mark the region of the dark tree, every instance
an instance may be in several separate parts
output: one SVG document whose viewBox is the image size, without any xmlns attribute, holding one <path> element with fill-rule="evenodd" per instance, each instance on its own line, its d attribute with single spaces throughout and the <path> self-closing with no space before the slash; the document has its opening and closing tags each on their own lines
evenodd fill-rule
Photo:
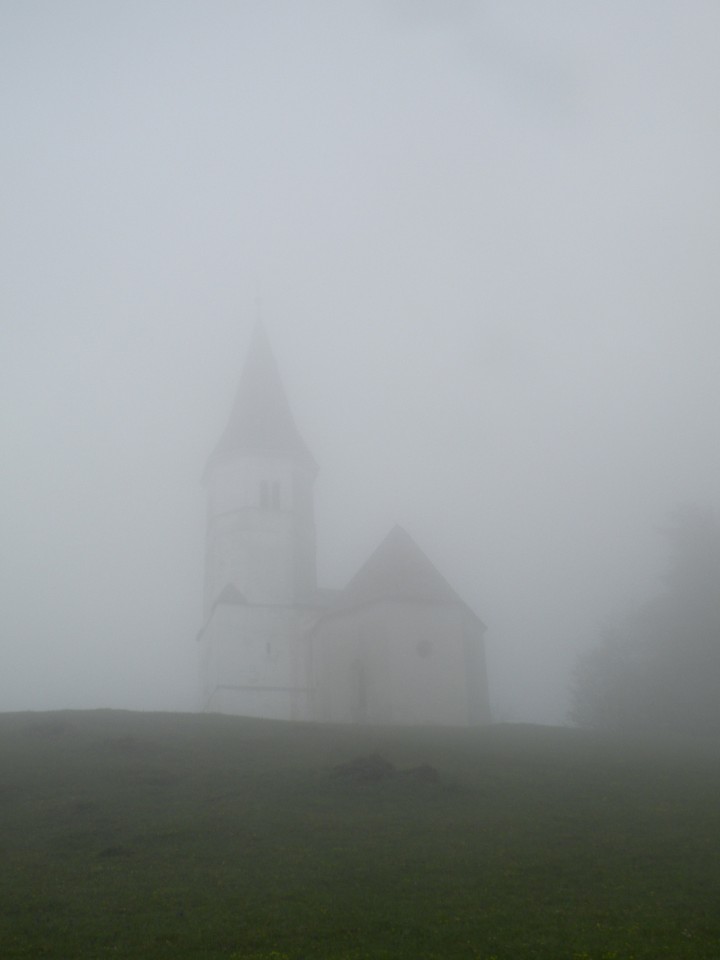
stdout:
<svg viewBox="0 0 720 960">
<path fill-rule="evenodd" d="M 669 565 L 661 593 L 618 626 L 604 629 L 597 646 L 579 657 L 573 679 L 571 719 L 580 725 L 620 729 L 660 729 L 693 734 L 720 734 L 720 525 L 713 513 L 693 506 L 677 510 L 661 529 L 669 548 Z"/>
</svg>

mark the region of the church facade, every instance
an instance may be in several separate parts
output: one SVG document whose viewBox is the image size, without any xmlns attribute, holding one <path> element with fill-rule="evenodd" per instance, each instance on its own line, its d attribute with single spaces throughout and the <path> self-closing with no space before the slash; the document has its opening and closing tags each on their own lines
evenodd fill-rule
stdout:
<svg viewBox="0 0 720 960">
<path fill-rule="evenodd" d="M 208 462 L 204 479 L 207 497 L 204 626 L 200 633 L 202 710 L 256 717 L 324 722 L 462 726 L 490 723 L 483 625 L 404 530 L 395 527 L 342 591 L 317 588 L 313 487 L 318 468 L 295 423 L 265 331 L 256 326 L 228 424 Z"/>
</svg>

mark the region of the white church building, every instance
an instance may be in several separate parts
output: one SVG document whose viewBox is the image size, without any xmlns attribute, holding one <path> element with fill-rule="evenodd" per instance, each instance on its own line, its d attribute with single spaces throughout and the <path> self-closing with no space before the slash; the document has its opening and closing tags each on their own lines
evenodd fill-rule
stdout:
<svg viewBox="0 0 720 960">
<path fill-rule="evenodd" d="M 394 527 L 342 591 L 317 588 L 313 488 L 318 466 L 298 432 L 264 328 L 257 324 L 229 421 L 207 464 L 204 480 L 207 494 L 204 626 L 199 635 L 202 666 L 202 710 L 247 716 L 324 722 L 429 725 L 476 725 L 490 722 L 484 643 L 484 624 L 456 593 L 404 529 Z"/>
</svg>

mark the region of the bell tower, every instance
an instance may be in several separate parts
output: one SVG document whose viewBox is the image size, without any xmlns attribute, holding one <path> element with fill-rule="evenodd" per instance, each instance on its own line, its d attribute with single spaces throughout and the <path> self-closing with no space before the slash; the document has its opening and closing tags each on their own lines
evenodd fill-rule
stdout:
<svg viewBox="0 0 720 960">
<path fill-rule="evenodd" d="M 310 601 L 316 591 L 313 485 L 318 466 L 297 430 L 265 329 L 260 321 L 255 328 L 227 426 L 209 459 L 204 478 L 207 495 L 207 512 L 204 604 L 206 621 L 220 593 L 251 605 L 290 606 Z"/>
</svg>

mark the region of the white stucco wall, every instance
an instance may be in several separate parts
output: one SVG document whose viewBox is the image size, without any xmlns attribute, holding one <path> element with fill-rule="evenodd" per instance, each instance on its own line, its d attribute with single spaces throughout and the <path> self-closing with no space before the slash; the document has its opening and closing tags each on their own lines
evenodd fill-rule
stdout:
<svg viewBox="0 0 720 960">
<path fill-rule="evenodd" d="M 209 616 L 213 603 L 227 584 L 233 583 L 249 603 L 292 604 L 311 596 L 315 589 L 315 539 L 312 491 L 313 473 L 287 456 L 268 453 L 262 456 L 240 455 L 212 464 L 207 479 L 207 507 L 205 617 Z M 263 504 L 262 488 L 271 499 Z"/>
<path fill-rule="evenodd" d="M 219 604 L 216 608 L 201 638 L 203 667 L 202 709 L 239 715 L 291 720 L 310 720 L 308 646 L 301 636 L 317 616 L 313 609 L 273 606 Z"/>
<path fill-rule="evenodd" d="M 366 722 L 384 724 L 466 725 L 490 722 L 482 626 L 465 607 L 459 604 L 437 604 L 397 601 L 384 601 L 326 618 L 313 630 L 311 639 L 312 659 L 313 717 L 323 722 Z"/>
</svg>

